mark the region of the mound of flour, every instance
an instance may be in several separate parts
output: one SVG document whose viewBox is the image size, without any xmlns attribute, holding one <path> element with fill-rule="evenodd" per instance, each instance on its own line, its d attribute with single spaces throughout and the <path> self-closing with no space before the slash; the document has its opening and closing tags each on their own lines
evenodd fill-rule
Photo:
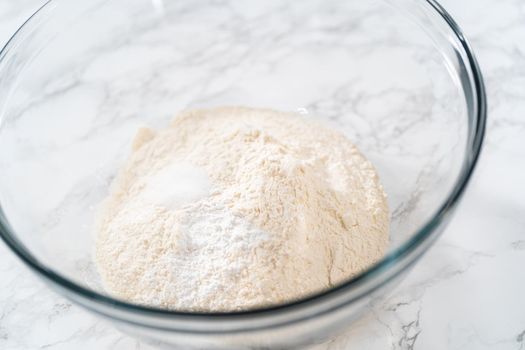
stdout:
<svg viewBox="0 0 525 350">
<path fill-rule="evenodd" d="M 374 168 L 341 133 L 296 115 L 269 110 L 230 107 L 184 112 L 175 118 L 168 128 L 155 132 L 148 129 L 139 130 L 133 144 L 133 153 L 112 184 L 111 191 L 98 213 L 95 259 L 105 287 L 111 295 L 136 303 L 187 311 L 233 311 L 289 301 L 333 286 L 358 273 L 381 258 L 387 246 L 389 217 L 385 196 Z"/>
</svg>

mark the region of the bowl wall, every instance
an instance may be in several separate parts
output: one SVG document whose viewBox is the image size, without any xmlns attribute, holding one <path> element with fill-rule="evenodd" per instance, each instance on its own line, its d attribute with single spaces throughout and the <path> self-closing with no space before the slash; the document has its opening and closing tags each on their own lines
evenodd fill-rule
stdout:
<svg viewBox="0 0 525 350">
<path fill-rule="evenodd" d="M 389 261 L 395 262 L 396 255 L 443 206 L 455 189 L 468 164 L 474 138 L 477 98 L 468 54 L 443 17 L 426 1 L 406 0 L 392 4 L 387 1 L 347 1 L 329 0 L 244 2 L 240 1 L 149 1 L 143 0 L 77 1 L 54 0 L 41 9 L 7 46 L 0 60 L 0 169 L 0 204 L 11 233 L 16 232 L 16 244 L 28 251 L 46 269 L 87 290 L 104 294 L 92 262 L 94 210 L 106 195 L 110 183 L 129 152 L 134 133 L 141 125 L 161 129 L 179 110 L 224 105 L 241 105 L 293 111 L 321 120 L 345 133 L 376 166 L 389 198 L 391 213 L 391 240 Z M 397 267 L 376 276 L 375 283 L 382 285 L 388 273 L 401 272 L 423 251 L 423 243 L 401 258 Z M 113 318 L 112 312 L 59 285 L 60 290 L 87 307 Z M 356 316 L 359 303 L 348 307 L 341 319 L 349 320 Z M 117 317 L 129 324 L 133 310 Z M 444 221 L 425 234 L 436 236 Z M 328 329 L 336 322 L 332 320 L 318 329 Z"/>
</svg>

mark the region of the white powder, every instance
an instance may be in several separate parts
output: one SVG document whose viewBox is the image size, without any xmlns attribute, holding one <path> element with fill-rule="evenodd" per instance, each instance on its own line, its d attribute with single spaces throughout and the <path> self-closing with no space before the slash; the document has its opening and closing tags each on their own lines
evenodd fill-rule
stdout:
<svg viewBox="0 0 525 350">
<path fill-rule="evenodd" d="M 141 194 L 145 202 L 160 205 L 168 208 L 174 210 L 205 197 L 209 194 L 210 184 L 209 179 L 205 171 L 188 163 L 177 163 L 175 162 L 166 166 L 148 178 L 146 182 L 146 185 Z"/>
<path fill-rule="evenodd" d="M 185 112 L 175 118 L 170 127 L 155 133 L 148 129 L 140 129 L 134 142 L 132 155 L 113 183 L 111 193 L 101 208 L 97 227 L 96 261 L 106 289 L 114 296 L 138 303 L 181 310 L 230 311 L 290 301 L 338 284 L 365 269 L 382 257 L 388 243 L 388 211 L 385 197 L 374 168 L 342 134 L 296 115 L 268 110 L 229 107 Z"/>
</svg>

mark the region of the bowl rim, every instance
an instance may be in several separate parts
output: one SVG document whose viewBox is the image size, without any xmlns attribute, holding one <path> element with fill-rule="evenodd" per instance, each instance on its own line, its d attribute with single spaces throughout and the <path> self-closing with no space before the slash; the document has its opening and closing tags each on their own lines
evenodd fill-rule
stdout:
<svg viewBox="0 0 525 350">
<path fill-rule="evenodd" d="M 484 138 L 487 115 L 486 91 L 481 71 L 470 44 L 456 22 L 436 0 L 419 0 L 429 5 L 449 26 L 467 56 L 467 62 L 472 72 L 473 87 L 476 93 L 475 106 L 477 110 L 475 117 L 475 126 L 471 143 L 468 147 L 460 171 L 449 195 L 438 208 L 434 215 L 423 224 L 410 239 L 388 254 L 375 264 L 363 272 L 338 286 L 308 296 L 297 300 L 271 306 L 230 312 L 185 312 L 135 304 L 112 298 L 79 285 L 51 269 L 37 259 L 16 237 L 16 233 L 11 229 L 0 204 L 0 236 L 9 248 L 35 273 L 51 284 L 80 296 L 85 299 L 92 300 L 109 307 L 145 314 L 149 316 L 170 316 L 187 320 L 191 317 L 221 322 L 238 317 L 255 316 L 278 311 L 285 311 L 308 306 L 312 302 L 328 298 L 338 293 L 348 291 L 356 288 L 380 272 L 396 266 L 402 258 L 408 255 L 429 240 L 435 230 L 448 216 L 454 210 L 463 194 L 479 158 Z M 16 45 L 21 31 L 32 25 L 33 20 L 56 0 L 48 0 L 33 13 L 15 32 L 0 51 L 0 63 L 4 60 L 9 50 Z M 377 286 L 368 288 L 347 302 L 352 302 L 360 299 L 374 290 Z M 389 279 L 395 276 L 402 271 L 396 271 Z M 421 253 L 428 249 L 428 244 Z"/>
</svg>

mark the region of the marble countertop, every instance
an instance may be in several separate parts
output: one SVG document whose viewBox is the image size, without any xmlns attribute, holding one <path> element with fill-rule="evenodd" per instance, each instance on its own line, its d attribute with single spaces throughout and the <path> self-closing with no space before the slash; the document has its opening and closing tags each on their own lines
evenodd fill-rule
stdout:
<svg viewBox="0 0 525 350">
<path fill-rule="evenodd" d="M 326 350 L 367 348 L 374 349 L 525 349 L 525 213 L 525 105 L 525 3 L 521 0 L 443 0 L 443 4 L 460 24 L 473 45 L 485 77 L 489 101 L 489 120 L 484 150 L 475 175 L 455 217 L 443 235 L 384 304 L 368 313 L 344 335 L 323 346 Z M 106 349 L 119 350 L 152 348 L 114 330 L 108 323 L 93 316 L 51 291 L 26 268 L 4 244 L 0 242 L 0 349 L 10 350 L 27 349 Z M 42 4 L 42 0 L 2 0 L 0 4 L 0 45 L 4 44 L 23 21 Z"/>
</svg>

